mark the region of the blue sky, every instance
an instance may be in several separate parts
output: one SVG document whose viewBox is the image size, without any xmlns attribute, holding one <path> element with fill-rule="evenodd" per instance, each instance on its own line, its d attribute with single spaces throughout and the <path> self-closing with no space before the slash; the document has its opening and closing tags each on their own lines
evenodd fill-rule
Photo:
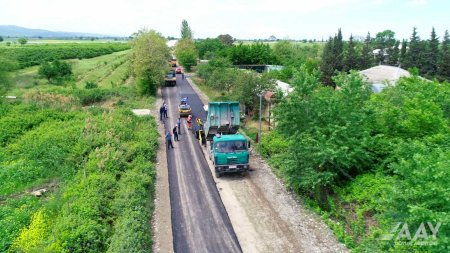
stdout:
<svg viewBox="0 0 450 253">
<path fill-rule="evenodd" d="M 283 0 L 163 0 L 157 1 L 149 0 L 5 0 L 0 0 L 0 25 L 15 25 L 59 31 L 86 32 L 127 36 L 143 27 L 154 29 L 166 36 L 179 36 L 181 20 L 186 19 L 194 32 L 195 38 L 215 37 L 220 34 L 228 33 L 234 37 L 242 39 L 267 38 L 272 34 L 278 38 L 303 39 L 325 39 L 335 34 L 338 28 L 342 28 L 344 39 L 348 38 L 350 34 L 364 36 L 369 32 L 373 35 L 388 28 L 395 32 L 398 39 L 409 38 L 412 32 L 412 28 L 416 26 L 422 39 L 428 39 L 433 25 L 439 37 L 443 36 L 445 30 L 450 28 L 450 0 Z"/>
</svg>

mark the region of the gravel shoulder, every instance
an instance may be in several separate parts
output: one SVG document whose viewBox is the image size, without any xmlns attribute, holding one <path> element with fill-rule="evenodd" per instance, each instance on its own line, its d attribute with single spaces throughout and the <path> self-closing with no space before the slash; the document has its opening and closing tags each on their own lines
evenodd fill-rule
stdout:
<svg viewBox="0 0 450 253">
<path fill-rule="evenodd" d="M 349 252 L 343 244 L 339 243 L 331 231 L 318 215 L 302 206 L 293 194 L 287 191 L 282 182 L 276 177 L 268 164 L 256 152 L 252 152 L 250 163 L 252 170 L 244 176 L 236 175 L 225 175 L 220 178 L 214 178 L 223 203 L 227 211 L 243 252 Z M 208 97 L 188 78 L 189 82 L 204 104 L 208 104 Z M 213 166 L 207 155 L 205 147 L 203 149 L 204 154 L 207 159 L 210 170 L 214 175 Z"/>
<path fill-rule="evenodd" d="M 159 107 L 163 102 L 161 94 L 161 90 L 158 90 L 157 98 L 155 104 L 150 112 L 157 122 L 158 126 L 159 140 L 159 148 L 157 154 L 156 173 L 155 200 L 155 208 L 152 221 L 153 248 L 152 252 L 159 253 L 170 253 L 174 252 L 173 247 L 173 242 L 170 199 L 169 190 L 168 168 L 167 161 L 167 155 L 165 146 L 164 131 L 164 125 L 159 120 Z"/>
</svg>

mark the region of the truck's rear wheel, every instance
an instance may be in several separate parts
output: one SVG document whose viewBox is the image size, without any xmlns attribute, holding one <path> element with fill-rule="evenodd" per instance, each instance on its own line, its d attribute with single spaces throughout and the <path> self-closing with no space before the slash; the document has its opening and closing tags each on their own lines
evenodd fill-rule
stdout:
<svg viewBox="0 0 450 253">
<path fill-rule="evenodd" d="M 221 173 L 217 171 L 215 171 L 215 176 L 216 178 L 220 178 L 221 177 Z"/>
</svg>

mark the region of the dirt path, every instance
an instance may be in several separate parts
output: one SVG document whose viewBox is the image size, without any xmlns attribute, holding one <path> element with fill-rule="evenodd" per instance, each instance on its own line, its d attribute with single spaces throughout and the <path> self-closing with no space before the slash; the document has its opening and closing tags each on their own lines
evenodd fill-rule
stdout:
<svg viewBox="0 0 450 253">
<path fill-rule="evenodd" d="M 322 222 L 318 216 L 302 207 L 292 194 L 288 192 L 282 183 L 273 173 L 268 164 L 253 151 L 250 162 L 253 170 L 243 177 L 236 175 L 226 175 L 220 178 L 214 178 L 222 200 L 242 248 L 243 252 L 348 252 L 344 245 L 338 242 L 328 227 Z M 191 86 L 199 96 L 203 104 L 207 104 L 208 98 L 190 81 Z M 213 174 L 213 167 L 208 158 L 209 168 Z M 204 148 L 204 156 L 208 157 Z"/>
</svg>

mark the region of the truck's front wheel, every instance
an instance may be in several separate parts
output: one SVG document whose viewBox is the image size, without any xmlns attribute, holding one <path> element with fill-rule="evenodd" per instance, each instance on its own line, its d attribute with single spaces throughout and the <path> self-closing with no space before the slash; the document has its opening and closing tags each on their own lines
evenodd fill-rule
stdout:
<svg viewBox="0 0 450 253">
<path fill-rule="evenodd" d="M 221 177 L 221 173 L 219 171 L 215 171 L 215 176 L 216 178 L 220 178 Z"/>
</svg>

